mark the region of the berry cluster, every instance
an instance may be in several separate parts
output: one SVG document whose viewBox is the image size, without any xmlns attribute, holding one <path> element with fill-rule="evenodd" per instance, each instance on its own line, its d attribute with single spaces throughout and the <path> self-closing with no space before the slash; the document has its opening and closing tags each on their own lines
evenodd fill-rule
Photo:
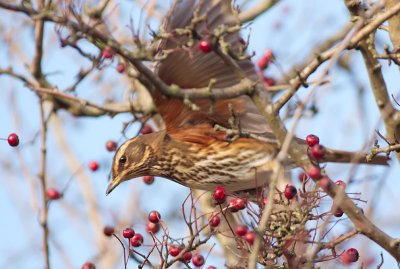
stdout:
<svg viewBox="0 0 400 269">
<path fill-rule="evenodd" d="M 260 75 L 262 78 L 265 86 L 268 87 L 275 85 L 275 80 L 272 78 L 264 74 L 266 73 L 262 72 L 267 69 L 270 64 L 274 59 L 274 57 L 273 53 L 271 49 L 266 49 L 262 56 L 258 59 L 257 64 L 258 67 L 260 71 Z"/>
<path fill-rule="evenodd" d="M 309 148 L 308 149 L 308 153 L 312 160 L 317 162 L 317 163 L 325 156 L 326 152 L 326 150 L 324 146 L 320 144 L 320 140 L 318 136 L 311 134 L 306 137 L 306 142 Z M 308 176 L 314 180 L 319 180 L 322 176 L 319 166 L 316 165 L 312 167 L 307 171 Z"/>
</svg>

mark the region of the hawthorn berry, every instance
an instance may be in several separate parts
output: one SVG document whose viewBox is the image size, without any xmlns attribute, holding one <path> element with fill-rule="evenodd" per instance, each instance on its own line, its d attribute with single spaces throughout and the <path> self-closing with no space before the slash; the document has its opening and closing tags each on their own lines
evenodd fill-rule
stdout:
<svg viewBox="0 0 400 269">
<path fill-rule="evenodd" d="M 311 155 L 316 159 L 320 159 L 324 157 L 326 152 L 326 151 L 325 147 L 319 144 L 315 144 L 315 145 L 311 147 Z"/>
<path fill-rule="evenodd" d="M 153 233 L 153 234 L 157 233 L 160 229 L 160 224 L 158 223 L 153 223 L 149 221 L 148 223 L 147 221 L 146 229 L 149 233 Z"/>
<path fill-rule="evenodd" d="M 234 205 L 237 210 L 242 210 L 246 208 L 246 200 L 242 198 L 237 198 L 234 200 L 235 204 L 236 205 Z"/>
<path fill-rule="evenodd" d="M 155 211 L 151 211 L 148 216 L 148 220 L 153 223 L 159 223 L 159 222 L 161 218 L 161 216 L 159 212 L 154 210 Z"/>
<path fill-rule="evenodd" d="M 319 144 L 319 137 L 315 135 L 311 134 L 307 135 L 306 139 L 306 143 L 311 147 L 317 144 Z"/>
<path fill-rule="evenodd" d="M 263 55 L 263 57 L 264 57 L 270 60 L 273 58 L 273 53 L 271 49 L 266 49 Z"/>
<path fill-rule="evenodd" d="M 290 6 L 285 4 L 285 5 L 282 6 L 282 13 L 285 14 L 289 14 L 291 10 L 291 7 Z"/>
<path fill-rule="evenodd" d="M 116 69 L 118 73 L 124 73 L 125 69 L 125 64 L 124 63 L 120 63 L 118 64 Z"/>
<path fill-rule="evenodd" d="M 354 262 L 358 261 L 359 257 L 359 254 L 357 249 L 353 248 L 350 248 L 348 249 L 340 255 L 340 259 L 342 263 L 347 265 Z"/>
<path fill-rule="evenodd" d="M 109 47 L 105 47 L 102 51 L 102 57 L 106 59 L 112 59 L 114 55 L 114 54 L 113 50 Z"/>
<path fill-rule="evenodd" d="M 107 151 L 111 152 L 116 151 L 117 147 L 117 143 L 116 142 L 112 140 L 108 140 L 106 143 L 106 147 Z"/>
<path fill-rule="evenodd" d="M 347 185 L 344 181 L 340 180 L 337 180 L 335 183 L 335 184 L 344 189 L 345 189 Z"/>
<path fill-rule="evenodd" d="M 143 243 L 143 236 L 141 234 L 137 233 L 131 238 L 130 239 L 130 244 L 134 247 L 138 247 L 142 245 Z"/>
<path fill-rule="evenodd" d="M 169 248 L 169 254 L 173 257 L 175 257 L 179 255 L 182 250 L 182 247 L 175 245 L 170 245 Z"/>
<path fill-rule="evenodd" d="M 104 235 L 108 236 L 112 236 L 114 233 L 114 227 L 110 226 L 105 226 L 103 230 Z"/>
<path fill-rule="evenodd" d="M 122 233 L 124 238 L 131 238 L 135 235 L 135 231 L 131 228 L 125 228 Z"/>
<path fill-rule="evenodd" d="M 266 49 L 264 53 L 260 58 L 257 63 L 258 67 L 262 70 L 267 68 L 270 62 L 273 57 L 273 54 L 271 49 Z"/>
<path fill-rule="evenodd" d="M 214 228 L 218 226 L 220 223 L 220 217 L 216 215 L 215 216 L 211 216 L 209 219 L 209 223 L 210 227 Z"/>
<path fill-rule="evenodd" d="M 333 214 L 334 216 L 339 218 L 339 217 L 343 216 L 344 212 L 342 208 L 339 207 L 338 206 Z"/>
<path fill-rule="evenodd" d="M 89 162 L 89 166 L 90 170 L 95 171 L 97 171 L 99 168 L 99 164 L 95 161 L 93 160 Z"/>
<path fill-rule="evenodd" d="M 96 269 L 96 267 L 93 263 L 89 262 L 85 262 L 87 263 L 84 263 L 81 269 Z"/>
<path fill-rule="evenodd" d="M 201 267 L 205 263 L 205 259 L 204 259 L 203 255 L 199 254 L 195 254 L 192 258 L 192 261 L 193 265 L 197 267 Z"/>
<path fill-rule="evenodd" d="M 144 124 L 141 129 L 140 132 L 140 133 L 144 135 L 145 134 L 149 134 L 153 132 L 153 130 L 151 126 L 147 124 Z"/>
<path fill-rule="evenodd" d="M 262 204 L 262 206 L 264 209 L 267 204 L 268 198 L 266 197 L 264 197 L 261 202 Z"/>
<path fill-rule="evenodd" d="M 321 188 L 322 187 L 323 189 L 327 189 L 329 187 L 330 183 L 331 182 L 329 178 L 325 177 L 323 177 L 318 181 Z"/>
<path fill-rule="evenodd" d="M 49 188 L 48 190 L 47 188 L 46 195 L 49 200 L 55 200 L 60 199 L 62 195 L 60 193 L 57 189 L 53 188 Z"/>
<path fill-rule="evenodd" d="M 226 199 L 226 193 L 225 188 L 221 186 L 216 186 L 218 187 L 215 187 L 213 196 L 214 198 L 215 204 L 222 204 Z"/>
<path fill-rule="evenodd" d="M 266 87 L 270 87 L 275 85 L 276 83 L 276 81 L 272 78 L 264 76 L 263 79 L 264 84 Z"/>
<path fill-rule="evenodd" d="M 244 225 L 240 225 L 236 227 L 235 230 L 236 235 L 240 236 L 244 236 L 247 232 L 247 226 Z"/>
<path fill-rule="evenodd" d="M 287 184 L 284 191 L 284 196 L 289 200 L 294 198 L 297 193 L 297 190 L 293 185 Z"/>
<path fill-rule="evenodd" d="M 301 172 L 298 177 L 300 181 L 300 182 L 305 183 L 307 181 L 308 177 L 308 176 L 305 172 Z"/>
<path fill-rule="evenodd" d="M 204 53 L 208 53 L 212 51 L 212 44 L 210 39 L 206 38 L 204 39 L 199 40 L 198 45 L 199 50 Z"/>
<path fill-rule="evenodd" d="M 8 143 L 11 147 L 15 147 L 19 145 L 19 138 L 17 134 L 13 133 L 11 133 L 8 137 L 7 139 Z"/>
<path fill-rule="evenodd" d="M 148 185 L 152 185 L 150 184 L 154 183 L 154 181 L 155 177 L 153 176 L 143 176 L 143 182 Z"/>
<path fill-rule="evenodd" d="M 190 252 L 185 252 L 183 256 L 183 259 L 187 262 L 189 263 L 192 258 L 192 253 Z"/>
<path fill-rule="evenodd" d="M 262 70 L 267 68 L 269 64 L 269 60 L 266 58 L 262 56 L 262 58 L 261 56 L 257 62 L 257 64 L 258 68 Z"/>
<path fill-rule="evenodd" d="M 308 173 L 309 177 L 315 180 L 319 179 L 321 176 L 321 171 L 319 167 L 314 166 L 310 168 L 307 173 Z"/>
<path fill-rule="evenodd" d="M 244 239 L 251 245 L 254 243 L 255 237 L 255 233 L 253 231 L 249 231 L 244 235 Z"/>
<path fill-rule="evenodd" d="M 234 213 L 239 211 L 239 209 L 237 209 L 236 204 L 236 203 L 235 199 L 232 199 L 228 201 L 227 206 L 230 212 Z"/>
</svg>

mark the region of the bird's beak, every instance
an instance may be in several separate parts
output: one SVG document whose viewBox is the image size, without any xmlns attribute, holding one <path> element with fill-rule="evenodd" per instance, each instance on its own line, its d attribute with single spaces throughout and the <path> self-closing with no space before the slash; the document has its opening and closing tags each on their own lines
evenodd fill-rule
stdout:
<svg viewBox="0 0 400 269">
<path fill-rule="evenodd" d="M 118 177 L 115 178 L 110 182 L 106 191 L 106 195 L 110 194 L 115 188 L 119 185 L 120 181 Z"/>
</svg>

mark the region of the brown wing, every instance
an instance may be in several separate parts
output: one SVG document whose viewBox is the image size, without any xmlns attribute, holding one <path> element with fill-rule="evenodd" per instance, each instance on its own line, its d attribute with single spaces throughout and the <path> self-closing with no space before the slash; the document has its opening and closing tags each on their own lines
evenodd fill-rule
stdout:
<svg viewBox="0 0 400 269">
<path fill-rule="evenodd" d="M 214 132 L 213 126 L 217 124 L 228 128 L 232 126 L 228 123 L 233 117 L 232 110 L 243 131 L 260 134 L 269 132 L 266 122 L 248 96 L 243 96 L 236 98 L 218 101 L 213 103 L 209 100 L 196 100 L 192 102 L 200 109 L 195 112 L 181 101 L 182 100 L 166 98 L 155 92 L 155 103 L 166 124 L 167 132 L 184 140 L 199 143 L 210 143 L 215 137 L 219 137 L 223 134 Z M 216 79 L 215 87 L 226 87 L 234 85 L 240 82 L 240 77 L 213 52 L 203 53 L 197 49 L 197 44 L 189 48 L 182 45 L 186 43 L 187 38 L 176 36 L 163 41 L 160 45 L 159 50 L 175 50 L 162 61 L 157 70 L 159 77 L 168 84 L 175 84 L 183 88 L 199 88 L 208 86 L 211 79 Z M 183 28 L 190 24 L 193 16 L 197 12 L 198 16 L 207 15 L 206 21 L 196 25 L 196 33 L 203 34 L 223 24 L 234 21 L 235 17 L 232 11 L 230 0 L 204 0 L 200 1 L 190 0 L 177 0 L 174 4 L 162 27 L 163 32 L 173 33 L 175 28 Z M 249 78 L 255 81 L 259 78 L 250 59 L 237 62 Z M 225 40 L 229 42 L 234 49 L 240 46 L 240 37 L 238 33 L 227 35 Z"/>
</svg>

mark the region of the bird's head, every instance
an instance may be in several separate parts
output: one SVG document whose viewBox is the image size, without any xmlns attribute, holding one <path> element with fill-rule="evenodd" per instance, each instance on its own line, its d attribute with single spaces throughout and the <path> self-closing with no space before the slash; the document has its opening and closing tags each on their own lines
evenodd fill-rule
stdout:
<svg viewBox="0 0 400 269">
<path fill-rule="evenodd" d="M 151 175 L 151 169 L 155 162 L 158 143 L 161 133 L 159 132 L 132 138 L 123 143 L 116 152 L 113 160 L 112 169 L 112 179 L 107 189 L 106 194 L 108 195 L 113 190 L 122 182 L 134 178 L 147 175 Z"/>
</svg>

